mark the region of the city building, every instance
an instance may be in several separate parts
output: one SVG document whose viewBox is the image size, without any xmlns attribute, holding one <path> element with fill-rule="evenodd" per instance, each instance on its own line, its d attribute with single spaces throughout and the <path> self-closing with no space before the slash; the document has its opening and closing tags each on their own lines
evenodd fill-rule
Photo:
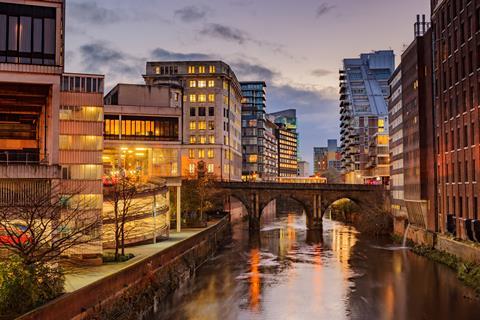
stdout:
<svg viewBox="0 0 480 320">
<path fill-rule="evenodd" d="M 431 222 L 427 220 L 429 228 L 434 227 L 441 232 L 449 232 L 462 239 L 471 239 L 470 225 L 472 220 L 478 219 L 480 207 L 479 199 L 480 193 L 477 183 L 480 170 L 479 102 L 480 90 L 479 78 L 480 58 L 480 40 L 478 36 L 480 29 L 480 1 L 474 1 L 432 0 L 432 34 L 434 46 L 434 87 L 434 93 L 436 146 L 436 174 L 438 178 L 438 191 L 436 205 L 438 213 L 438 221 Z"/>
<path fill-rule="evenodd" d="M 73 195 L 72 201 L 76 203 L 95 220 L 100 217 L 102 205 L 101 156 L 103 145 L 102 130 L 103 108 L 103 75 L 64 74 L 64 37 L 65 33 L 64 16 L 64 1 L 13 1 L 0 4 L 0 190 L 0 203 L 19 190 L 26 192 L 24 200 L 43 192 L 52 193 L 53 188 L 60 186 L 63 193 Z M 102 253 L 102 243 L 96 240 L 88 244 L 69 251 L 68 254 L 97 259 Z"/>
<path fill-rule="evenodd" d="M 395 60 L 393 51 L 376 51 L 372 53 L 361 54 L 359 58 L 343 59 L 343 68 L 340 72 L 340 126 L 342 158 L 342 169 L 346 176 L 346 183 L 355 183 L 388 184 L 389 178 L 388 123 L 387 101 L 390 94 L 389 90 L 388 81 L 394 70 Z"/>
<path fill-rule="evenodd" d="M 295 177 L 298 173 L 298 141 L 297 126 L 296 109 L 289 109 L 283 111 L 272 113 L 269 115 L 277 127 L 276 130 L 276 136 L 278 144 L 278 177 Z"/>
<path fill-rule="evenodd" d="M 298 171 L 297 175 L 300 177 L 309 177 L 310 175 L 310 164 L 306 161 L 298 161 Z"/>
<path fill-rule="evenodd" d="M 220 61 L 163 61 L 161 62 L 147 62 L 144 78 L 147 85 L 174 84 L 180 87 L 183 93 L 182 104 L 182 120 L 180 129 L 183 145 L 189 146 L 181 149 L 182 177 L 196 176 L 199 162 L 205 165 L 207 171 L 218 179 L 228 181 L 240 181 L 242 168 L 241 129 L 241 102 L 242 94 L 240 85 L 234 73 L 228 65 Z"/>
<path fill-rule="evenodd" d="M 395 231 L 399 234 L 403 235 L 404 227 L 403 223 L 407 218 L 407 212 L 404 201 L 404 164 L 403 141 L 403 116 L 402 93 L 402 79 L 401 66 L 399 66 L 393 74 L 390 80 L 390 95 L 388 108 L 389 112 L 389 127 L 390 139 L 389 143 L 390 159 L 390 185 L 392 214 L 395 218 L 395 222 L 400 224 L 395 226 Z"/>
<path fill-rule="evenodd" d="M 278 167 L 277 162 L 278 156 L 277 143 L 275 135 L 276 126 L 268 118 L 266 112 L 266 84 L 262 81 L 256 81 L 252 82 L 241 82 L 242 96 L 242 153 L 243 157 L 242 166 L 242 180 L 261 180 L 268 181 L 278 176 Z"/>
<path fill-rule="evenodd" d="M 334 169 L 340 172 L 342 163 L 341 162 L 341 149 L 338 147 L 336 139 L 329 139 L 327 143 L 328 147 L 314 147 L 314 156 L 313 160 L 314 164 L 314 174 L 318 176 L 330 169 Z"/>
</svg>

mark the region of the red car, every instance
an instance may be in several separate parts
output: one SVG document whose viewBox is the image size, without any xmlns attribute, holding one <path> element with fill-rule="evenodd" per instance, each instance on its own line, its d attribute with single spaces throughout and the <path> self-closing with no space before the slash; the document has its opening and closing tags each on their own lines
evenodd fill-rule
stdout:
<svg viewBox="0 0 480 320">
<path fill-rule="evenodd" d="M 4 228 L 0 228 L 0 245 L 13 245 L 17 243 L 25 243 L 29 241 L 31 237 L 26 233 L 22 233 L 25 231 L 25 227 L 20 225 L 16 225 L 16 226 L 11 227 L 11 231 L 10 233 L 14 232 L 16 236 L 10 236 Z"/>
</svg>

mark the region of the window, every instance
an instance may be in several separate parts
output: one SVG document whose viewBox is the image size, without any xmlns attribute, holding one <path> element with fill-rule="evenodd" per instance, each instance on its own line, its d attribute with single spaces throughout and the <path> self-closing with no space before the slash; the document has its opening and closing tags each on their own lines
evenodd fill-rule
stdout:
<svg viewBox="0 0 480 320">
<path fill-rule="evenodd" d="M 195 94 L 190 94 L 189 97 L 189 101 L 192 102 L 196 102 L 197 100 L 197 98 Z"/>
<path fill-rule="evenodd" d="M 208 102 L 215 102 L 215 94 L 208 94 Z"/>
<path fill-rule="evenodd" d="M 4 62 L 28 64 L 55 65 L 56 40 L 56 12 L 55 8 L 2 3 L 0 7 L 0 62 Z"/>
<path fill-rule="evenodd" d="M 204 94 L 199 94 L 198 97 L 198 102 L 206 102 L 206 95 Z"/>
<path fill-rule="evenodd" d="M 196 142 L 196 136 L 190 136 L 189 140 L 190 144 L 195 144 Z"/>
<path fill-rule="evenodd" d="M 205 150 L 203 149 L 199 149 L 198 152 L 198 158 L 201 159 L 205 158 Z"/>
<path fill-rule="evenodd" d="M 199 143 L 202 144 L 206 144 L 206 137 L 204 135 L 200 135 L 202 136 L 199 136 Z"/>
<path fill-rule="evenodd" d="M 191 88 L 195 88 L 197 85 L 196 81 L 195 80 L 191 80 L 189 81 L 189 85 Z"/>
<path fill-rule="evenodd" d="M 213 130 L 215 129 L 215 125 L 214 121 L 208 121 L 208 130 Z"/>
<path fill-rule="evenodd" d="M 209 164 L 208 163 L 207 168 L 208 173 L 213 173 L 214 171 L 214 164 Z"/>
<path fill-rule="evenodd" d="M 191 159 L 195 159 L 195 150 L 193 149 L 189 149 L 189 158 Z"/>
<path fill-rule="evenodd" d="M 214 150 L 212 149 L 208 149 L 207 153 L 207 157 L 210 159 L 214 158 Z"/>
<path fill-rule="evenodd" d="M 224 90 L 228 90 L 229 85 L 228 87 L 228 81 L 223 81 L 223 88 Z"/>
<path fill-rule="evenodd" d="M 103 122 L 103 107 L 87 106 L 60 106 L 60 110 L 59 115 L 60 120 L 75 121 L 88 121 Z"/>
<path fill-rule="evenodd" d="M 210 116 L 214 116 L 215 114 L 215 108 L 213 107 L 209 107 L 208 115 Z"/>
<path fill-rule="evenodd" d="M 190 116 L 196 116 L 196 108 L 194 107 L 190 107 Z"/>
<path fill-rule="evenodd" d="M 189 126 L 190 130 L 195 130 L 196 128 L 196 121 L 190 121 Z"/>
<path fill-rule="evenodd" d="M 216 71 L 216 67 L 212 65 L 210 65 L 209 68 L 209 73 L 215 73 Z"/>
<path fill-rule="evenodd" d="M 205 73 L 205 66 L 199 66 L 198 68 L 198 72 L 201 73 Z"/>
<path fill-rule="evenodd" d="M 206 121 L 199 121 L 198 124 L 198 129 L 201 130 L 206 130 L 207 124 L 206 126 Z"/>
<path fill-rule="evenodd" d="M 211 87 L 215 87 L 215 81 L 213 80 L 208 80 L 208 87 L 213 88 Z"/>
<path fill-rule="evenodd" d="M 188 69 L 188 73 L 190 74 L 194 74 L 195 72 L 195 66 L 189 66 Z"/>
<path fill-rule="evenodd" d="M 60 135 L 59 140 L 59 148 L 62 150 L 79 150 L 98 151 L 103 150 L 103 136 L 77 135 L 73 136 L 69 135 Z"/>
<path fill-rule="evenodd" d="M 189 172 L 190 174 L 194 174 L 195 172 L 196 167 L 194 163 L 190 163 L 189 166 Z"/>
<path fill-rule="evenodd" d="M 206 81 L 207 80 L 199 80 L 198 83 L 198 87 L 201 88 L 205 88 L 207 84 Z"/>
<path fill-rule="evenodd" d="M 215 144 L 215 136 L 213 135 L 209 135 L 209 144 Z"/>
<path fill-rule="evenodd" d="M 107 139 L 120 139 L 119 133 L 121 133 L 121 139 L 130 140 L 138 140 L 173 141 L 178 140 L 178 118 L 162 117 L 125 116 L 122 116 L 122 120 L 120 121 L 118 116 L 106 115 L 105 117 L 104 134 Z"/>
</svg>

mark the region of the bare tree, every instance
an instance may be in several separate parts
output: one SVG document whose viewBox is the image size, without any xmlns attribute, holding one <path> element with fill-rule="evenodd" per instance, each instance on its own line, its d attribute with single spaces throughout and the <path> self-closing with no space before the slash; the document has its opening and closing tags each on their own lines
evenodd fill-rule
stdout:
<svg viewBox="0 0 480 320">
<path fill-rule="evenodd" d="M 18 184 L 14 190 L 9 190 L 2 195 L 7 195 L 0 200 L 0 245 L 9 252 L 19 257 L 24 265 L 29 266 L 41 263 L 53 262 L 68 252 L 91 243 L 100 239 L 101 216 L 88 209 L 94 204 L 84 198 L 79 191 L 65 194 L 65 190 L 60 183 L 55 186 L 32 190 L 28 184 Z"/>
</svg>

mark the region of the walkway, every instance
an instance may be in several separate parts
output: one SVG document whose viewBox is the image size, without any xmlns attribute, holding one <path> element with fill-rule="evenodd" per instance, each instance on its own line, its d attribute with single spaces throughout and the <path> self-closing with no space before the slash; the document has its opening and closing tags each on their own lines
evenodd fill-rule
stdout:
<svg viewBox="0 0 480 320">
<path fill-rule="evenodd" d="M 170 230 L 170 236 L 168 240 L 161 241 L 155 244 L 148 244 L 126 248 L 126 253 L 133 253 L 135 257 L 125 262 L 119 263 L 110 263 L 99 266 L 90 266 L 80 267 L 69 270 L 65 277 L 65 292 L 71 292 L 77 290 L 96 281 L 119 271 L 147 257 L 157 253 L 182 241 L 206 229 L 185 229 L 179 233 Z M 112 250 L 106 250 L 107 253 Z"/>
</svg>

